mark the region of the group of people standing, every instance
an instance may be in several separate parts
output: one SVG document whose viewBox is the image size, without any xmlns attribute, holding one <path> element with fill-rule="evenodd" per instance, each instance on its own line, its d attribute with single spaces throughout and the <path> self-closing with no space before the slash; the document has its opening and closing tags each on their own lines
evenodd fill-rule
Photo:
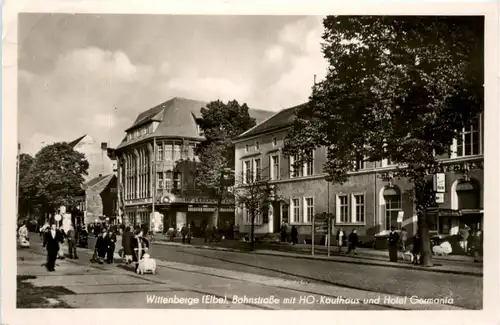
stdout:
<svg viewBox="0 0 500 325">
<path fill-rule="evenodd" d="M 342 248 L 343 246 L 347 246 L 347 254 L 354 253 L 356 256 L 356 248 L 358 247 L 359 243 L 359 239 L 356 228 L 355 230 L 354 228 L 348 236 L 347 237 L 342 227 L 337 232 L 336 237 L 338 249 L 339 253 L 342 252 Z"/>
</svg>

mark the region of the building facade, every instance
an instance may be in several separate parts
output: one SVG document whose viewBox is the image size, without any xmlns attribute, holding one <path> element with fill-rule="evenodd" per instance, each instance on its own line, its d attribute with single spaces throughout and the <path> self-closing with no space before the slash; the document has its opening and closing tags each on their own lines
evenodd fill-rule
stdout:
<svg viewBox="0 0 500 325">
<path fill-rule="evenodd" d="M 270 205 L 267 217 L 258 216 L 255 225 L 255 233 L 262 234 L 279 232 L 282 223 L 295 226 L 299 233 L 299 240 L 312 238 L 312 219 L 315 214 L 325 212 L 333 214 L 335 219 L 331 222 L 331 233 L 335 234 L 340 228 L 348 232 L 356 228 L 361 239 L 365 242 L 373 241 L 374 235 L 387 233 L 391 227 L 404 228 L 411 234 L 415 234 L 417 227 L 417 220 L 415 207 L 408 192 L 413 187 L 407 180 L 391 177 L 391 172 L 395 171 L 396 166 L 387 160 L 376 162 L 367 162 L 362 160 L 355 162 L 356 169 L 349 173 L 349 180 L 341 185 L 326 182 L 322 169 L 326 160 L 327 152 L 326 148 L 318 148 L 312 153 L 313 161 L 296 170 L 293 167 L 293 157 L 287 157 L 282 152 L 287 132 L 300 106 L 283 110 L 238 137 L 235 142 L 235 174 L 245 179 L 245 173 L 260 174 L 264 177 L 268 177 L 275 186 L 280 200 Z M 459 140 L 453 142 L 450 156 L 439 157 L 445 169 L 439 176 L 440 187 L 437 202 L 437 207 L 429 214 L 431 231 L 445 236 L 455 234 L 465 226 L 482 228 L 483 222 L 483 171 L 481 167 L 483 160 L 483 115 L 470 128 L 464 129 Z M 235 221 L 241 232 L 246 233 L 250 231 L 251 220 L 244 209 L 236 209 Z M 321 240 L 324 236 L 317 234 L 314 239 Z"/>
<path fill-rule="evenodd" d="M 190 224 L 196 229 L 200 229 L 206 225 L 213 225 L 216 202 L 213 198 L 205 196 L 196 189 L 195 179 L 197 158 L 195 152 L 196 145 L 204 140 L 203 133 L 199 126 L 200 110 L 208 103 L 182 98 L 174 98 L 139 114 L 132 126 L 126 130 L 127 135 L 114 151 L 117 160 L 118 172 L 118 199 L 125 223 L 132 225 L 148 225 L 152 229 L 166 229 L 173 228 L 178 230 L 185 224 Z M 226 224 L 231 224 L 234 219 L 234 201 L 224 201 L 219 214 L 219 228 Z M 163 226 L 154 225 L 158 212 L 163 217 Z M 265 111 L 251 111 L 250 115 L 262 119 Z M 154 210 L 155 218 L 151 217 Z M 272 113 L 267 112 L 267 117 Z"/>
<path fill-rule="evenodd" d="M 84 175 L 85 181 L 88 182 L 93 179 L 94 179 L 100 175 L 107 175 L 113 173 L 116 168 L 115 162 L 108 157 L 107 150 L 107 142 L 99 143 L 95 141 L 90 135 L 85 135 L 81 137 L 69 143 L 69 144 L 74 150 L 84 154 L 89 164 L 88 175 Z"/>
<path fill-rule="evenodd" d="M 117 201 L 117 178 L 115 174 L 110 174 L 106 175 L 99 175 L 83 185 L 84 194 L 80 199 L 80 203 L 76 213 L 74 213 L 75 217 L 75 224 L 83 223 L 88 225 L 88 224 L 96 222 L 105 222 L 108 224 L 114 224 L 118 222 L 116 211 Z"/>
</svg>

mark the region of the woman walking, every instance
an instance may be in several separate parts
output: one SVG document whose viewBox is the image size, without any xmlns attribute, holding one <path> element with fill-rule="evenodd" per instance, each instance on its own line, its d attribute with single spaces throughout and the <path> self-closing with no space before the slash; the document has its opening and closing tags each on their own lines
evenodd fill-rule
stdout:
<svg viewBox="0 0 500 325">
<path fill-rule="evenodd" d="M 139 262 L 142 258 L 143 254 L 149 249 L 149 242 L 144 238 L 142 230 L 140 228 L 136 229 L 136 235 L 132 241 L 133 256 L 133 260 L 136 264 L 135 267 L 136 272 L 138 267 L 139 263 Z"/>
</svg>

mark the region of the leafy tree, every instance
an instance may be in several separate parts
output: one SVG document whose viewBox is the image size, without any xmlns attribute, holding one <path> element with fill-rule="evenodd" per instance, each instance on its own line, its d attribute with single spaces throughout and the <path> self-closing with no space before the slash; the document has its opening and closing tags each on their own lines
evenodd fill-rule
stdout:
<svg viewBox="0 0 500 325">
<path fill-rule="evenodd" d="M 62 205 L 66 206 L 69 210 L 78 204 L 77 197 L 82 194 L 82 186 L 84 182 L 83 175 L 87 175 L 89 165 L 83 154 L 74 150 L 71 146 L 64 142 L 46 146 L 39 151 L 36 155 L 33 163 L 26 178 L 26 186 L 33 195 L 33 201 L 44 214 L 53 212 Z"/>
<path fill-rule="evenodd" d="M 449 154 L 451 142 L 457 137 L 457 131 L 468 125 L 483 109 L 483 54 L 484 26 L 482 17 L 448 17 L 330 16 L 324 19 L 323 52 L 330 65 L 325 80 L 315 85 L 309 103 L 300 109 L 286 144 L 285 153 L 292 155 L 298 154 L 297 165 L 310 159 L 303 153 L 320 146 L 328 147 L 327 161 L 324 166 L 328 182 L 343 183 L 348 179 L 348 172 L 354 169 L 354 161 L 361 158 L 372 162 L 388 159 L 399 166 L 392 176 L 409 180 L 414 186 L 410 194 L 416 206 L 419 230 L 422 238 L 422 264 L 432 266 L 426 210 L 435 203 L 435 196 L 428 182 L 428 175 L 444 170 L 437 157 Z"/>
<path fill-rule="evenodd" d="M 278 197 L 276 185 L 270 183 L 270 178 L 262 177 L 259 173 L 259 175 L 252 173 L 245 175 L 245 178 L 238 181 L 234 188 L 234 193 L 237 205 L 240 209 L 245 209 L 247 214 L 251 215 L 251 230 L 250 235 L 251 249 L 254 250 L 255 240 L 255 219 L 259 214 L 264 215 L 268 213 L 268 207 L 273 202 L 279 199 Z"/>
<path fill-rule="evenodd" d="M 35 159 L 30 155 L 24 153 L 19 155 L 19 172 L 18 205 L 18 211 L 19 217 L 23 218 L 33 213 L 34 211 L 34 207 L 32 203 L 33 199 L 33 194 L 30 190 L 28 184 L 29 176 L 28 178 L 29 173 Z"/>
<path fill-rule="evenodd" d="M 255 119 L 250 117 L 247 104 L 240 105 L 236 100 L 230 101 L 226 104 L 218 100 L 207 104 L 206 108 L 201 109 L 202 117 L 201 124 L 206 140 L 201 143 L 197 148 L 197 154 L 200 160 L 197 166 L 197 187 L 203 192 L 209 195 L 217 200 L 217 205 L 214 217 L 216 226 L 218 223 L 220 206 L 224 200 L 232 196 L 228 188 L 234 185 L 234 168 L 235 164 L 234 151 L 234 146 L 232 139 L 255 125 Z"/>
</svg>

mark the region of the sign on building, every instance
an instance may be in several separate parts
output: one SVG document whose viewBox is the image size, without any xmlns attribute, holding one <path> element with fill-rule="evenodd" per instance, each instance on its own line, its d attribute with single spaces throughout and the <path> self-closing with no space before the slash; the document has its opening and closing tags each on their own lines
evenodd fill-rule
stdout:
<svg viewBox="0 0 500 325">
<path fill-rule="evenodd" d="M 433 183 L 434 191 L 438 193 L 444 193 L 446 192 L 445 179 L 445 174 L 443 173 L 438 173 L 433 176 Z"/>
<path fill-rule="evenodd" d="M 436 203 L 444 203 L 444 193 L 436 193 L 435 199 Z"/>
<path fill-rule="evenodd" d="M 399 211 L 398 214 L 397 219 L 397 223 L 402 223 L 403 221 L 404 215 L 404 211 Z"/>
</svg>

